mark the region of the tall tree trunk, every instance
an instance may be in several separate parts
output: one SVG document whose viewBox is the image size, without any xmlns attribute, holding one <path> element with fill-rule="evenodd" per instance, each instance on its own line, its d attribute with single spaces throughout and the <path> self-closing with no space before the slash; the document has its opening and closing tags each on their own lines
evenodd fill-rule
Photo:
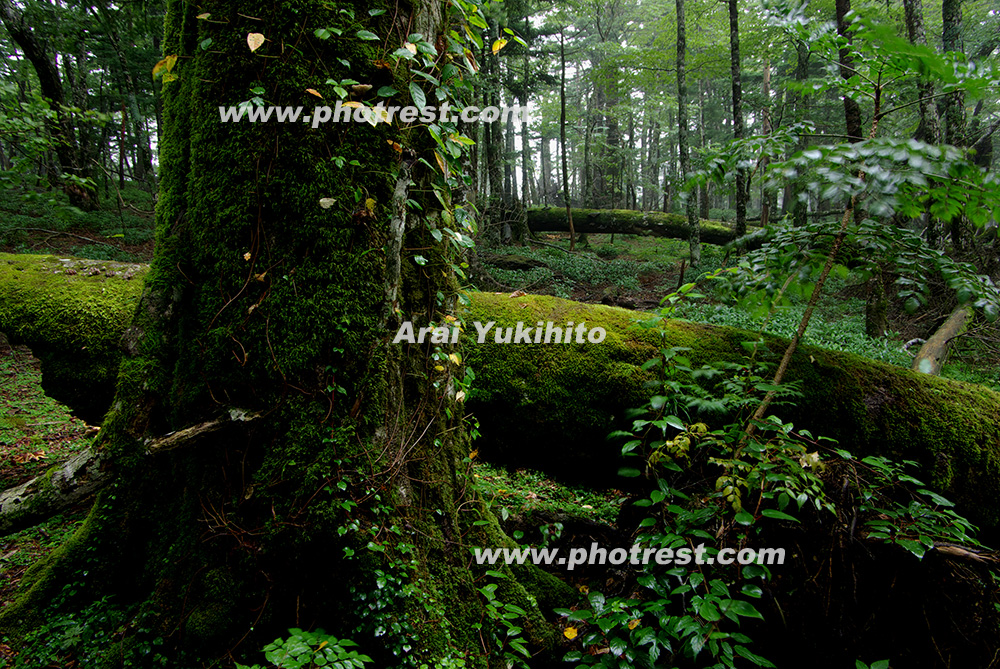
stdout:
<svg viewBox="0 0 1000 669">
<path fill-rule="evenodd" d="M 770 100 L 771 96 L 770 83 L 771 70 L 769 58 L 765 58 L 763 67 L 762 90 L 764 102 L 761 114 L 762 118 L 762 134 L 767 135 L 771 133 L 771 105 Z M 777 195 L 768 190 L 764 184 L 766 179 L 761 179 L 761 227 L 768 226 L 772 204 L 772 198 Z M 766 154 L 761 160 L 760 171 L 762 175 L 766 173 L 769 163 L 769 158 Z"/>
<path fill-rule="evenodd" d="M 960 147 L 967 146 L 965 103 L 964 91 L 959 90 L 945 97 L 945 141 L 949 144 Z M 945 51 L 962 53 L 962 0 L 942 0 L 942 46 Z M 957 216 L 952 219 L 950 226 L 950 239 L 955 250 L 961 251 L 963 247 L 962 231 L 963 227 L 963 217 Z"/>
<path fill-rule="evenodd" d="M 507 637 L 488 614 L 479 589 L 492 582 L 499 600 L 524 610 L 523 633 L 539 648 L 556 636 L 509 568 L 499 580 L 470 565 L 471 546 L 511 545 L 473 491 L 459 385 L 464 375 L 452 344 L 392 343 L 401 322 L 413 320 L 417 327 L 448 323 L 456 312 L 455 252 L 430 233 L 458 225 L 447 188 L 433 193 L 442 176 L 407 155 L 430 155 L 434 143 L 391 126 L 220 123 L 217 110 L 257 84 L 283 105 L 313 104 L 307 91 L 331 74 L 377 83 L 389 76 L 373 57 L 384 52 L 356 39 L 314 39 L 314 29 L 342 21 L 341 9 L 359 17 L 392 48 L 401 47 L 395 20 L 434 43 L 443 22 L 443 2 L 420 0 L 410 16 L 392 13 L 368 20 L 369 2 L 301 0 L 294 7 L 241 0 L 214 1 L 211 22 L 195 18 L 202 8 L 182 0 L 168 0 L 164 51 L 176 55 L 175 80 L 164 84 L 164 119 L 156 255 L 126 341 L 115 401 L 95 444 L 118 478 L 99 498 L 79 532 L 26 576 L 23 596 L 0 612 L 0 635 L 18 639 L 44 623 L 54 597 L 63 616 L 100 602 L 143 623 L 123 625 L 94 666 L 151 666 L 138 655 L 145 628 L 161 638 L 171 666 L 206 666 L 225 656 L 250 663 L 257 650 L 290 627 L 324 628 L 357 642 L 379 667 L 463 657 L 468 667 L 498 666 L 500 649 L 492 640 Z M 175 449 L 149 456 L 147 446 L 173 431 Z M 255 54 L 246 47 L 248 32 L 268 35 Z M 360 165 L 337 167 L 330 155 L 350 155 Z M 403 161 L 391 144 L 405 143 Z M 434 272 L 414 261 L 419 252 Z M 197 46 L 210 35 L 212 51 Z"/>
<path fill-rule="evenodd" d="M 566 210 L 570 237 L 570 251 L 575 249 L 575 231 L 573 225 L 572 211 L 569 187 L 568 164 L 568 149 L 566 135 L 566 79 L 565 56 L 565 43 L 563 31 L 560 31 L 560 147 L 562 166 L 562 176 L 564 200 L 564 205 Z"/>
<path fill-rule="evenodd" d="M 791 182 L 789 196 L 793 218 L 793 226 L 802 227 L 807 223 L 808 211 L 808 193 L 804 189 L 800 181 L 796 179 Z M 796 43 L 796 65 L 794 77 L 797 82 L 805 82 L 808 77 L 809 59 L 810 52 L 807 44 L 799 39 Z M 800 120 L 807 118 L 809 105 L 807 96 L 796 91 L 795 96 L 795 104 L 797 115 Z M 800 134 L 796 147 L 798 151 L 804 150 L 807 145 L 806 138 Z"/>
<path fill-rule="evenodd" d="M 936 106 L 931 99 L 934 93 L 934 85 L 930 80 L 922 79 L 918 84 L 918 92 L 919 100 L 918 105 L 920 120 L 915 139 L 934 144 L 940 144 L 942 140 L 942 132 Z M 927 46 L 926 34 L 924 26 L 922 0 L 904 0 L 903 3 L 909 40 L 915 45 Z M 938 231 L 938 222 L 930 215 L 929 208 L 924 211 L 924 226 L 927 243 L 933 247 L 937 247 Z"/>
<path fill-rule="evenodd" d="M 685 183 L 690 175 L 690 165 L 687 108 L 687 90 L 685 64 L 686 56 L 686 32 L 684 8 L 684 0 L 676 0 L 677 31 L 676 64 L 678 99 L 678 150 L 680 158 L 680 181 Z M 690 264 L 694 266 L 700 264 L 700 231 L 698 223 L 696 195 L 689 192 L 685 202 L 686 213 L 691 230 L 689 241 L 689 252 Z"/>
<path fill-rule="evenodd" d="M 734 139 L 738 140 L 744 138 L 744 123 L 742 107 L 742 95 L 741 64 L 739 34 L 739 17 L 738 0 L 728 0 L 728 4 L 730 31 L 730 60 L 732 95 L 732 111 Z M 736 195 L 735 200 L 736 217 L 735 230 L 738 236 L 746 235 L 746 216 L 748 189 L 746 169 L 741 167 L 736 169 L 735 180 Z"/>
<path fill-rule="evenodd" d="M 705 99 L 706 95 L 704 79 L 699 79 L 698 87 L 699 93 L 699 146 L 703 151 L 706 147 L 705 118 Z M 699 217 L 703 219 L 710 219 L 709 185 L 706 181 L 699 186 Z"/>
<path fill-rule="evenodd" d="M 841 77 L 845 80 L 850 79 L 855 73 L 853 66 L 853 57 L 850 43 L 851 37 L 848 27 L 846 16 L 851 10 L 851 0 L 835 0 L 835 9 L 838 34 L 848 40 L 848 44 L 839 49 L 840 71 Z M 862 126 L 860 106 L 851 96 L 843 95 L 846 133 L 851 142 L 860 142 L 864 136 Z"/>
</svg>

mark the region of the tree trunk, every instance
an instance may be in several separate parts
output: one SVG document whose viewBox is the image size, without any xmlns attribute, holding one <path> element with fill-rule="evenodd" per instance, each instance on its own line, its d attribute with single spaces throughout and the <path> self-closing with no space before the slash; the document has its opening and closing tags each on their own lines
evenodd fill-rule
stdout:
<svg viewBox="0 0 1000 669">
<path fill-rule="evenodd" d="M 920 348 L 912 363 L 911 370 L 930 375 L 939 375 L 950 350 L 951 341 L 966 331 L 968 323 L 974 314 L 970 306 L 960 306 L 954 310 L 949 317 Z"/>
<path fill-rule="evenodd" d="M 732 92 L 732 103 L 733 133 L 734 139 L 738 140 L 744 138 L 744 124 L 742 104 L 741 60 L 740 53 L 739 30 L 739 15 L 738 0 L 728 0 L 728 4 L 730 31 L 730 61 Z M 736 170 L 735 179 L 736 199 L 736 223 L 735 230 L 737 235 L 746 235 L 746 224 L 748 187 L 746 169 L 741 167 Z"/>
<path fill-rule="evenodd" d="M 764 104 L 761 111 L 762 123 L 762 134 L 768 135 L 772 132 L 771 121 L 771 97 L 770 82 L 771 70 L 769 58 L 765 58 L 763 67 L 762 90 Z M 761 178 L 761 210 L 760 223 L 763 228 L 769 225 L 772 205 L 776 203 L 776 192 L 768 189 L 765 184 L 765 179 Z M 765 174 L 769 165 L 769 157 L 765 154 L 760 161 L 760 174 Z"/>
<path fill-rule="evenodd" d="M 839 50 L 840 72 L 842 78 L 846 80 L 854 76 L 853 59 L 850 42 L 851 38 L 846 17 L 851 10 L 851 0 L 835 0 L 835 9 L 838 34 L 848 40 L 848 44 Z M 862 127 L 860 105 L 848 95 L 844 95 L 843 99 L 845 118 L 846 135 L 850 138 L 850 142 L 859 142 L 864 137 Z"/>
<path fill-rule="evenodd" d="M 566 136 L 566 127 L 567 123 L 566 112 L 566 78 L 564 33 L 560 30 L 560 149 L 562 165 L 562 176 L 563 196 L 570 239 L 570 251 L 575 250 L 575 236 L 569 187 L 568 164 L 568 148 Z"/>
<path fill-rule="evenodd" d="M 944 98 L 945 141 L 953 146 L 962 147 L 967 146 L 966 131 L 965 94 L 961 89 Z M 942 0 L 942 48 L 947 52 L 962 52 L 962 26 L 963 16 L 961 0 Z M 963 216 L 957 216 L 952 219 L 950 226 L 950 240 L 955 251 L 961 252 L 963 248 Z"/>
<path fill-rule="evenodd" d="M 690 165 L 687 110 L 687 90 L 685 66 L 686 52 L 686 31 L 684 9 L 684 0 L 676 0 L 677 34 L 676 60 L 678 100 L 678 149 L 680 157 L 680 180 L 685 183 L 690 175 Z M 688 193 L 685 202 L 685 209 L 691 231 L 689 239 L 689 257 L 691 266 L 700 264 L 700 232 L 698 224 L 696 194 Z"/>
<path fill-rule="evenodd" d="M 496 629 L 478 589 L 493 580 L 499 600 L 523 609 L 523 637 L 540 649 L 556 636 L 511 570 L 501 581 L 469 567 L 471 546 L 510 545 L 471 485 L 455 346 L 393 344 L 391 335 L 405 319 L 421 326 L 446 322 L 456 309 L 453 250 L 430 234 L 462 219 L 444 214 L 433 191 L 436 176 L 420 161 L 400 160 L 391 143 L 431 156 L 432 142 L 403 135 L 395 126 L 219 123 L 218 104 L 234 104 L 255 84 L 282 104 L 314 104 L 306 89 L 319 87 L 342 57 L 352 64 L 337 75 L 408 88 L 408 75 L 378 67 L 378 56 L 401 45 L 395 19 L 434 43 L 442 24 L 443 4 L 430 0 L 415 3 L 413 16 L 367 18 L 371 4 L 304 0 L 294 7 L 230 0 L 212 3 L 213 23 L 195 18 L 201 8 L 180 0 L 169 0 L 163 51 L 176 55 L 175 80 L 165 84 L 161 193 L 158 205 L 156 254 L 129 331 L 115 399 L 95 445 L 118 478 L 98 499 L 82 529 L 24 579 L 21 597 L 0 613 L 0 634 L 18 640 L 46 620 L 48 603 L 66 587 L 61 614 L 101 600 L 144 616 L 143 626 L 163 637 L 162 655 L 187 654 L 178 666 L 200 666 L 224 655 L 245 661 L 289 627 L 321 627 L 358 642 L 378 667 L 396 665 L 403 656 L 431 664 L 459 656 L 476 668 L 499 663 L 504 629 Z M 259 412 L 263 416 L 153 458 L 145 454 L 150 443 L 184 429 Z M 384 42 L 313 38 L 314 29 L 343 21 L 341 9 L 361 18 Z M 113 643 L 95 666 L 144 666 L 129 643 Z M 247 49 L 247 33 L 267 35 L 256 53 Z M 348 155 L 360 165 L 337 167 L 329 155 Z M 431 272 L 413 260 L 417 252 L 427 259 Z M 139 626 L 128 626 L 120 632 L 131 639 Z M 212 51 L 197 45 L 212 35 Z M 447 207 L 450 192 L 438 192 Z"/>
<path fill-rule="evenodd" d="M 936 106 L 932 100 L 934 93 L 934 84 L 928 80 L 920 80 L 917 88 L 919 99 L 918 105 L 920 122 L 915 135 L 915 139 L 932 144 L 940 144 L 942 140 L 941 128 Z M 915 45 L 927 46 L 926 34 L 924 26 L 922 0 L 904 0 L 903 3 L 909 40 Z M 924 226 L 927 242 L 933 247 L 937 247 L 938 231 L 938 222 L 930 215 L 929 208 L 924 211 Z"/>
</svg>

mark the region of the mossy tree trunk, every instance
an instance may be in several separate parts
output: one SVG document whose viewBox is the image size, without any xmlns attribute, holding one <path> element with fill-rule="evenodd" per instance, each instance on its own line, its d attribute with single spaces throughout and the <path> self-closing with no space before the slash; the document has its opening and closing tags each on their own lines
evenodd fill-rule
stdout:
<svg viewBox="0 0 1000 669">
<path fill-rule="evenodd" d="M 435 0 L 418 2 L 411 17 L 389 4 L 381 17 L 369 17 L 378 4 L 305 0 L 291 4 L 221 0 L 206 15 L 189 2 L 169 1 L 163 53 L 179 57 L 164 90 L 164 125 L 155 258 L 128 335 L 129 349 L 120 367 L 116 398 L 97 441 L 117 475 L 74 537 L 28 575 L 20 599 L 0 613 L 0 633 L 17 640 L 51 614 L 45 608 L 55 596 L 64 610 L 79 609 L 103 597 L 132 621 L 148 615 L 107 648 L 103 665 L 122 666 L 153 637 L 163 637 L 172 653 L 246 657 L 289 627 L 322 627 L 339 637 L 353 637 L 379 666 L 410 666 L 451 656 L 467 658 L 468 666 L 487 666 L 493 646 L 479 588 L 487 581 L 471 572 L 469 547 L 506 541 L 486 509 L 470 491 L 466 440 L 453 363 L 431 359 L 429 346 L 390 343 L 400 319 L 441 323 L 455 307 L 456 283 L 430 231 L 447 223 L 428 186 L 433 176 L 401 163 L 393 141 L 421 153 L 421 136 L 388 124 L 220 123 L 218 108 L 246 101 L 258 86 L 268 104 L 314 107 L 310 88 L 337 99 L 327 80 L 349 79 L 408 91 L 407 70 L 382 63 L 412 31 L 433 44 L 441 29 L 443 5 Z M 524 635 L 542 645 L 552 636 L 524 588 L 509 578 L 501 582 L 497 597 L 527 609 Z M 251 416 L 165 452 L 148 456 L 151 439 L 211 421 Z M 343 37 L 322 40 L 313 35 L 318 28 L 341 29 Z M 250 32 L 267 38 L 254 53 L 247 47 Z M 419 218 L 408 212 L 407 198 L 422 203 Z M 430 261 L 425 268 L 413 262 L 414 247 Z M 362 27 L 382 38 L 377 41 L 355 37 Z M 334 198 L 333 207 L 321 208 L 320 198 Z"/>
</svg>

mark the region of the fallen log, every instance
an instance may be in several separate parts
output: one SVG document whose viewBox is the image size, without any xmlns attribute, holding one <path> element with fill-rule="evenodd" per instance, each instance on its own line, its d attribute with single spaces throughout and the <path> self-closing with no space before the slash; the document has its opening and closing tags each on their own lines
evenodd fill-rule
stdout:
<svg viewBox="0 0 1000 669">
<path fill-rule="evenodd" d="M 625 210 L 573 209 L 573 222 L 576 233 L 645 235 L 688 240 L 691 230 L 685 216 L 679 214 Z M 565 208 L 528 208 L 527 213 L 528 228 L 533 232 L 570 232 Z M 737 238 L 733 230 L 722 222 L 701 219 L 701 242 L 716 245 L 726 245 Z"/>
<path fill-rule="evenodd" d="M 917 372 L 933 375 L 939 375 L 950 350 L 951 340 L 965 332 L 967 325 L 973 314 L 973 309 L 969 306 L 960 306 L 954 310 L 949 317 L 919 349 L 912 363 L 911 369 Z"/>
<path fill-rule="evenodd" d="M 474 293 L 465 321 L 465 360 L 476 372 L 476 381 L 466 407 L 480 420 L 482 436 L 478 448 L 485 459 L 541 468 L 564 478 L 618 485 L 613 473 L 618 464 L 619 445 L 604 438 L 613 429 L 625 427 L 624 412 L 644 402 L 648 375 L 640 367 L 660 345 L 657 333 L 634 326 L 633 319 L 650 315 L 542 296 Z M 842 447 L 860 455 L 879 454 L 918 461 L 922 467 L 920 478 L 952 497 L 975 522 L 995 528 L 1000 520 L 1000 421 L 1000 395 L 980 386 L 943 379 L 851 355 L 804 346 L 794 355 L 788 379 L 800 381 L 803 395 L 794 407 L 778 408 L 778 416 L 814 433 L 839 439 Z M 44 311 L 57 305 L 63 317 L 92 332 L 106 327 L 105 337 L 94 337 L 83 351 L 77 346 L 66 356 L 85 366 L 87 357 L 112 355 L 131 317 L 122 315 L 116 324 L 104 317 L 109 313 L 130 314 L 141 292 L 102 291 L 102 285 L 64 272 L 37 283 L 25 279 L 34 271 L 50 272 L 54 261 L 40 256 L 0 256 L 0 331 L 31 336 L 23 343 L 55 352 L 68 340 L 58 327 L 59 318 Z M 746 331 L 676 320 L 666 323 L 668 345 L 688 347 L 693 365 L 745 359 L 744 341 L 759 339 Z M 552 321 L 557 327 L 571 321 L 605 329 L 608 335 L 600 344 L 497 344 L 491 336 L 479 342 L 473 321 L 503 327 Z M 100 383 L 113 389 L 114 373 L 94 374 L 88 387 L 62 388 L 70 406 Z M 785 348 L 785 340 L 766 336 L 756 360 L 773 365 Z M 62 283 L 77 284 L 78 305 L 68 298 L 58 302 L 45 298 L 46 290 L 63 291 Z M 31 327 L 19 320 L 29 313 L 44 317 L 50 328 Z M 13 280 L 34 288 L 10 292 L 7 284 Z M 29 305 L 11 304 L 24 299 Z"/>
</svg>

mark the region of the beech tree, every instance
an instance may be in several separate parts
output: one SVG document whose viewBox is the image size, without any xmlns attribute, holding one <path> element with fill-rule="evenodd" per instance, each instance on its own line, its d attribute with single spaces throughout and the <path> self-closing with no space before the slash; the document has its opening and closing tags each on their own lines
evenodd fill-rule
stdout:
<svg viewBox="0 0 1000 669">
<path fill-rule="evenodd" d="M 225 0 L 204 8 L 172 0 L 167 9 L 164 45 L 164 119 L 155 259 L 130 329 L 114 402 L 95 446 L 118 479 L 100 495 L 78 533 L 26 576 L 21 597 L 0 614 L 0 633 L 20 639 L 42 623 L 50 601 L 61 611 L 80 610 L 96 600 L 136 621 L 108 649 L 101 666 L 128 664 L 154 636 L 164 639 L 167 657 L 246 657 L 289 627 L 321 628 L 358 642 L 379 666 L 412 666 L 454 657 L 479 668 L 508 652 L 523 654 L 549 645 L 553 634 L 536 607 L 561 586 L 532 567 L 515 579 L 507 567 L 474 574 L 469 547 L 510 545 L 484 504 L 471 493 L 469 442 L 463 423 L 461 353 L 448 345 L 391 345 L 392 334 L 404 319 L 424 326 L 453 320 L 459 295 L 453 269 L 473 227 L 465 210 L 451 200 L 453 148 L 463 145 L 454 128 L 410 129 L 387 123 L 221 123 L 219 109 L 258 96 L 269 104 L 312 107 L 342 98 L 357 107 L 384 87 L 407 92 L 406 104 L 423 105 L 427 75 L 457 91 L 475 67 L 470 51 L 448 39 L 446 29 L 484 21 L 476 6 L 459 1 L 447 18 L 441 1 L 420 0 L 408 14 L 395 5 L 307 0 L 291 5 Z M 504 618 L 496 610 L 505 604 L 522 613 Z M 522 582 L 544 587 L 530 597 Z"/>
</svg>

